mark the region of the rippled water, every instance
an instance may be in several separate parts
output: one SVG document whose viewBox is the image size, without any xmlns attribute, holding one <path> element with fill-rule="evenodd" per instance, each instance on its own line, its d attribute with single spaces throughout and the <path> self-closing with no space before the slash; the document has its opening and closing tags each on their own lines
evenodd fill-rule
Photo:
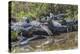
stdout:
<svg viewBox="0 0 80 54">
<path fill-rule="evenodd" d="M 77 36 L 78 38 L 77 34 L 78 36 L 78 32 L 70 32 L 68 33 L 63 33 L 59 35 L 49 36 L 48 36 L 44 39 L 39 39 L 31 41 L 27 44 L 23 45 L 25 46 L 20 46 L 12 47 L 12 52 L 35 52 L 38 51 L 36 52 L 44 51 L 48 51 L 57 50 L 61 50 L 70 49 L 77 48 L 78 44 L 77 38 L 78 40 Z"/>
</svg>

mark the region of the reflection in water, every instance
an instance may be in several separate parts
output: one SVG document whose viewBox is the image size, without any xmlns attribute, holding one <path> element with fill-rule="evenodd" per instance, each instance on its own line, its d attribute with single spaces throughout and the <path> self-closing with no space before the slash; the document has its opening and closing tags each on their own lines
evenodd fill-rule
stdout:
<svg viewBox="0 0 80 54">
<path fill-rule="evenodd" d="M 77 46 L 77 41 L 78 43 L 77 38 L 78 40 L 77 36 L 77 32 L 71 32 L 67 33 L 64 33 L 60 35 L 50 36 L 46 36 L 46 38 L 44 39 L 33 40 L 28 43 L 28 44 L 21 46 L 17 46 L 13 48 L 12 46 L 13 49 L 13 52 L 26 52 L 39 51 L 37 52 L 42 51 L 46 51 L 55 50 L 68 49 L 76 48 Z M 33 39 L 32 37 L 31 39 Z M 29 38 L 28 40 L 30 40 Z M 67 36 L 67 34 L 68 34 L 68 35 Z M 36 35 L 36 37 L 37 37 L 37 36 Z"/>
</svg>

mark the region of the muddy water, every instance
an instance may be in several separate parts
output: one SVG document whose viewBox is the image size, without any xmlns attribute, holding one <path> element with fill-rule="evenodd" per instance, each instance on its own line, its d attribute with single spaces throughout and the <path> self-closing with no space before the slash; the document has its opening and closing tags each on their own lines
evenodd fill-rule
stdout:
<svg viewBox="0 0 80 54">
<path fill-rule="evenodd" d="M 61 50 L 70 49 L 77 48 L 78 43 L 77 38 L 78 40 L 77 36 L 78 38 L 78 32 L 70 32 L 66 33 L 63 33 L 59 35 L 49 36 L 48 36 L 44 39 L 40 39 L 28 42 L 30 43 L 26 45 L 21 47 L 22 46 L 18 46 L 14 48 L 13 48 L 12 52 L 34 52 L 38 51 L 36 52 L 44 51 L 48 51 L 57 50 Z"/>
</svg>

